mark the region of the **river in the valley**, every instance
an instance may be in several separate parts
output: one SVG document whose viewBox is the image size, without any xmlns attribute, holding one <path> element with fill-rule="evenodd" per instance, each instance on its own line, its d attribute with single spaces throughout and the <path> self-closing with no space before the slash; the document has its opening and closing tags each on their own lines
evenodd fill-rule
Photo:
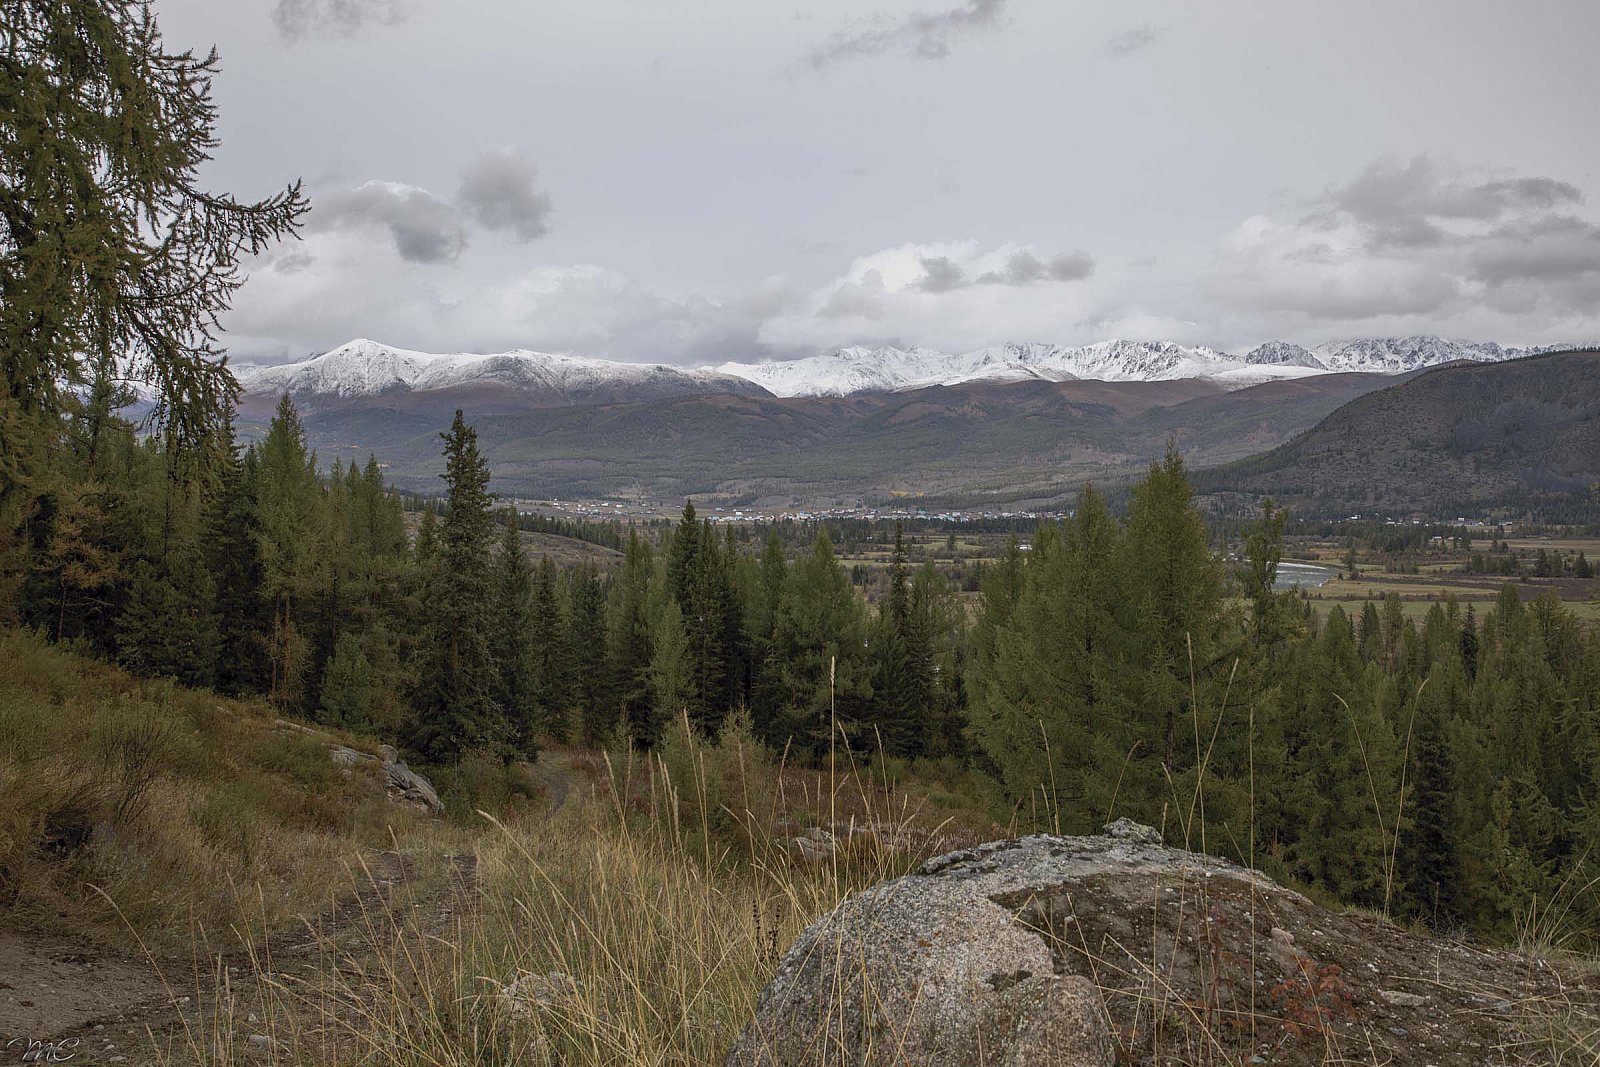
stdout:
<svg viewBox="0 0 1600 1067">
<path fill-rule="evenodd" d="M 1339 568 L 1312 564 L 1288 562 L 1281 562 L 1278 567 L 1273 589 L 1281 591 L 1296 587 L 1305 588 L 1318 588 L 1340 574 Z"/>
</svg>

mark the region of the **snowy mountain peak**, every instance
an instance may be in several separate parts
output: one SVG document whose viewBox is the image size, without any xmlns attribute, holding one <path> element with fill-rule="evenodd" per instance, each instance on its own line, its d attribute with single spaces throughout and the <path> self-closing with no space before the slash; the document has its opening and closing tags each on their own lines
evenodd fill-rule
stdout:
<svg viewBox="0 0 1600 1067">
<path fill-rule="evenodd" d="M 1506 349 L 1493 342 L 1472 342 L 1449 340 L 1429 334 L 1396 338 L 1363 338 L 1325 343 L 1314 348 L 1315 355 L 1329 370 L 1401 373 L 1461 360 L 1480 362 L 1497 361 L 1528 353 L 1524 350 Z"/>
<path fill-rule="evenodd" d="M 1325 369 L 1324 364 L 1309 350 L 1299 345 L 1281 341 L 1269 341 L 1251 350 L 1243 357 L 1245 362 L 1253 365 L 1294 366 L 1316 369 Z"/>
</svg>

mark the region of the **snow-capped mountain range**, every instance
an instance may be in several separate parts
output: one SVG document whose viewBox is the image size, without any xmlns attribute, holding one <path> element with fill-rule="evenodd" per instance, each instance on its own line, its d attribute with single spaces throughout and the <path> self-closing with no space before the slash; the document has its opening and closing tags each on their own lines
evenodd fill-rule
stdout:
<svg viewBox="0 0 1600 1067">
<path fill-rule="evenodd" d="M 1272 380 L 1341 372 L 1397 374 L 1456 361 L 1491 362 L 1568 347 L 1513 348 L 1427 336 L 1336 341 L 1309 348 L 1283 341 L 1271 341 L 1242 354 L 1165 342 L 1112 340 L 1076 347 L 1039 343 L 1005 344 L 952 355 L 924 347 L 847 347 L 800 359 L 686 368 L 520 350 L 495 354 L 424 354 L 360 338 L 300 362 L 268 366 L 239 366 L 234 369 L 246 392 L 346 399 L 464 387 L 499 387 L 561 403 L 586 403 L 720 393 L 780 396 L 844 396 L 978 382 L 1097 380 L 1123 382 L 1204 379 L 1232 390 Z"/>
<path fill-rule="evenodd" d="M 1270 380 L 1340 372 L 1402 373 L 1462 360 L 1481 362 L 1502 360 L 1567 346 L 1519 349 L 1426 336 L 1340 341 L 1309 348 L 1275 340 L 1238 355 L 1203 346 L 1188 346 L 1167 342 L 1113 340 L 1075 347 L 1036 343 L 1008 344 L 952 355 L 916 346 L 909 349 L 848 347 L 796 360 L 749 364 L 724 363 L 715 370 L 757 382 L 778 396 L 845 395 L 867 391 L 895 391 L 976 381 L 1071 380 L 1132 381 L 1211 380 L 1227 388 L 1240 388 Z"/>
<path fill-rule="evenodd" d="M 353 399 L 399 392 L 421 392 L 461 387 L 499 387 L 522 393 L 535 393 L 570 402 L 596 402 L 625 394 L 630 400 L 715 393 L 759 394 L 761 390 L 745 379 L 710 370 L 616 361 L 524 350 L 493 354 L 431 353 L 395 348 L 369 339 L 357 339 L 302 361 L 278 365 L 243 365 L 233 368 L 246 393 Z"/>
</svg>

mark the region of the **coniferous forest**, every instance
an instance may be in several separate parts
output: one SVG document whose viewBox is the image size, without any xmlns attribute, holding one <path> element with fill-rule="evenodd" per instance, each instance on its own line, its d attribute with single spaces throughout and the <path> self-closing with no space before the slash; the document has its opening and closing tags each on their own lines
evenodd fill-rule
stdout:
<svg viewBox="0 0 1600 1067">
<path fill-rule="evenodd" d="M 378 463 L 320 466 L 286 397 L 260 442 L 223 441 L 202 459 L 180 457 L 115 414 L 114 399 L 99 392 L 64 427 L 52 480 L 7 553 L 9 592 L 21 624 L 138 673 L 269 700 L 285 714 L 400 739 L 417 760 L 444 768 L 468 755 L 512 763 L 553 742 L 649 750 L 679 717 L 708 740 L 732 720 L 794 763 L 817 762 L 842 745 L 863 759 L 977 771 L 1022 826 L 1087 833 L 1120 815 L 1163 828 L 1169 839 L 1237 858 L 1339 900 L 1412 917 L 1435 929 L 1508 936 L 1533 901 L 1565 899 L 1595 875 L 1600 828 L 1600 638 L 1552 598 L 1523 602 L 1510 586 L 1490 612 L 1440 601 L 1417 623 L 1393 597 L 1319 619 L 1296 593 L 1272 591 L 1287 514 L 1270 506 L 1246 531 L 1238 564 L 1219 560 L 1176 452 L 1152 466 L 1118 516 L 1087 486 L 1068 521 L 1042 526 L 984 569 L 975 605 L 930 564 L 912 568 L 898 528 L 889 567 L 864 596 L 821 527 L 811 545 L 788 548 L 775 530 L 702 522 L 689 502 L 674 527 L 626 530 L 617 567 L 536 559 L 523 545 L 516 514 L 498 507 L 472 427 L 460 416 L 439 438 L 443 494 L 411 522 Z"/>
</svg>

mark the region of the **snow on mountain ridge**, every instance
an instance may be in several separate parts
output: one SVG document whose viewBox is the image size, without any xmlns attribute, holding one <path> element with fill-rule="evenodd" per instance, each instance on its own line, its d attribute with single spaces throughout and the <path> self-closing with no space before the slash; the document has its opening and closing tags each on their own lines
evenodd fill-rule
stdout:
<svg viewBox="0 0 1600 1067">
<path fill-rule="evenodd" d="M 927 349 L 869 348 L 853 346 L 797 360 L 756 363 L 725 363 L 715 368 L 718 372 L 748 378 L 780 396 L 843 396 L 868 389 L 896 391 L 939 385 L 947 386 L 977 381 L 1069 380 L 1140 381 L 1209 378 L 1238 388 L 1276 377 L 1295 377 L 1307 371 L 1293 367 L 1254 366 L 1210 347 L 1115 339 L 1074 348 L 1038 342 L 1004 344 L 951 355 Z"/>
<path fill-rule="evenodd" d="M 392 390 L 424 391 L 485 382 L 526 390 L 545 390 L 567 393 L 614 385 L 658 385 L 687 392 L 752 391 L 748 383 L 709 370 L 605 360 L 596 358 L 522 350 L 500 353 L 428 353 L 396 348 L 366 339 L 358 339 L 296 363 L 236 367 L 236 375 L 248 393 L 282 392 L 351 398 L 376 396 Z"/>
<path fill-rule="evenodd" d="M 1114 339 L 1076 347 L 1037 342 L 1009 343 L 949 354 L 921 346 L 845 347 L 793 360 L 687 368 L 521 350 L 492 354 L 417 352 L 360 338 L 295 364 L 235 368 L 245 390 L 354 398 L 377 396 L 392 390 L 422 391 L 483 383 L 583 400 L 598 394 L 639 398 L 696 393 L 769 393 L 779 396 L 841 396 L 983 382 L 1100 380 L 1122 382 L 1205 379 L 1230 390 L 1273 380 L 1336 372 L 1403 373 L 1460 360 L 1495 361 L 1554 350 L 1565 345 L 1521 349 L 1428 336 L 1343 340 L 1308 347 L 1272 340 L 1238 356 L 1203 345 Z"/>
</svg>

